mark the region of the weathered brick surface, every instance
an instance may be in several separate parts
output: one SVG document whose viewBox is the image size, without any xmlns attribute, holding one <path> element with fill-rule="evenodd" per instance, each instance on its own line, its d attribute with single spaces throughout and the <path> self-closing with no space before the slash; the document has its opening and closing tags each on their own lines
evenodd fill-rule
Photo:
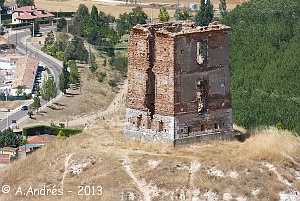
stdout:
<svg viewBox="0 0 300 201">
<path fill-rule="evenodd" d="M 210 139 L 232 138 L 232 120 L 229 65 L 229 27 L 217 23 L 213 23 L 206 27 L 196 27 L 191 21 L 159 24 L 141 25 L 133 27 L 130 36 L 128 58 L 129 62 L 128 73 L 128 97 L 126 117 L 125 138 L 147 141 L 160 141 L 175 145 Z"/>
</svg>

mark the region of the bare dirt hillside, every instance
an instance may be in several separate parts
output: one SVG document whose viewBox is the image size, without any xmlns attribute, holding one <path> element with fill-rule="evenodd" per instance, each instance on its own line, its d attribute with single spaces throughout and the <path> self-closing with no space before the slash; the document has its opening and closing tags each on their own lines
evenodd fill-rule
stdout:
<svg viewBox="0 0 300 201">
<path fill-rule="evenodd" d="M 243 143 L 235 141 L 231 142 L 213 142 L 194 144 L 178 148 L 174 148 L 158 144 L 143 144 L 136 142 L 123 142 L 124 116 L 116 115 L 104 120 L 97 119 L 93 125 L 82 133 L 62 141 L 57 141 L 42 148 L 23 160 L 14 163 L 7 167 L 0 169 L 0 187 L 10 185 L 10 192 L 6 194 L 0 192 L 0 200 L 21 200 L 103 200 L 107 201 L 124 200 L 259 200 L 300 200 L 300 140 L 285 131 L 279 131 L 274 128 L 270 128 L 259 132 Z M 49 195 L 44 195 L 45 190 Z"/>
</svg>

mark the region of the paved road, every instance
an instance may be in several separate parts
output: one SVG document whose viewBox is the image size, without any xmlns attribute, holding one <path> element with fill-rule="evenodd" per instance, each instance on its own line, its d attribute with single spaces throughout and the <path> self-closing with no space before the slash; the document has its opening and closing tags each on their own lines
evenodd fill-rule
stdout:
<svg viewBox="0 0 300 201">
<path fill-rule="evenodd" d="M 12 123 L 12 120 L 17 120 L 17 121 L 24 117 L 25 116 L 26 116 L 28 111 L 22 110 L 17 111 L 16 113 L 12 112 L 9 114 L 11 114 L 8 119 L 9 121 L 9 125 L 13 124 Z M 7 118 L 4 118 L 0 123 L 0 129 L 3 130 L 6 128 L 7 128 Z"/>
<path fill-rule="evenodd" d="M 58 60 L 46 54 L 39 50 L 34 47 L 28 42 L 27 45 L 27 54 L 30 55 L 34 55 L 38 57 L 39 61 L 41 61 L 50 68 L 53 74 L 58 88 L 58 80 L 59 80 L 58 76 L 61 72 L 61 68 L 62 64 L 61 61 Z M 8 37 L 9 40 L 13 42 L 16 46 L 18 51 L 24 54 L 26 53 L 26 40 L 30 37 L 30 33 L 29 29 L 24 31 L 19 31 L 11 33 Z M 9 127 L 12 123 L 12 120 L 16 120 L 17 124 L 27 116 L 28 111 L 18 110 L 17 111 L 11 112 L 9 118 L 8 117 L 9 123 Z M 4 130 L 7 126 L 7 118 L 4 118 L 0 123 L 0 130 Z M 41 29 L 41 32 L 48 32 L 52 29 L 48 28 L 43 28 L 45 29 Z M 42 101 L 41 102 L 42 105 L 46 102 Z M 60 93 L 60 91 L 57 92 Z"/>
<path fill-rule="evenodd" d="M 55 80 L 57 84 L 57 88 L 59 88 L 58 85 L 58 80 L 59 80 L 58 76 L 61 72 L 61 70 L 62 62 L 48 55 L 34 47 L 30 42 L 27 42 L 27 55 L 30 55 L 35 56 L 52 70 Z M 19 51 L 24 54 L 26 53 L 26 39 L 30 38 L 30 33 L 29 29 L 24 31 L 18 31 L 13 33 L 8 36 L 8 39 L 13 42 L 16 46 L 18 51 Z M 40 30 L 42 31 L 40 32 L 48 32 L 52 29 L 50 28 L 45 28 Z"/>
</svg>

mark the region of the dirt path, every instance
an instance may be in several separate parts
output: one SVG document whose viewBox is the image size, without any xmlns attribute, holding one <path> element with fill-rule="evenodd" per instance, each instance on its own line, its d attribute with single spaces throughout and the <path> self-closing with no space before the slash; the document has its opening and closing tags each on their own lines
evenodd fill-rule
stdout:
<svg viewBox="0 0 300 201">
<path fill-rule="evenodd" d="M 148 189 L 147 188 L 145 184 L 137 179 L 134 174 L 133 174 L 131 165 L 130 165 L 131 163 L 129 158 L 126 154 L 123 159 L 123 167 L 128 175 L 130 176 L 136 185 L 137 187 L 142 193 L 144 197 L 143 198 L 144 201 L 149 201 L 151 200 Z"/>
<path fill-rule="evenodd" d="M 114 98 L 110 104 L 105 110 L 99 111 L 94 111 L 94 114 L 87 116 L 87 115 L 80 117 L 79 118 L 68 122 L 68 124 L 71 128 L 72 127 L 80 125 L 85 125 L 85 129 L 89 129 L 90 125 L 94 123 L 97 118 L 101 118 L 103 119 L 107 116 L 112 114 L 116 112 L 120 112 L 121 114 L 121 108 L 125 106 L 127 90 L 127 80 L 125 80 L 123 85 L 119 85 L 120 90 L 119 91 Z"/>
</svg>

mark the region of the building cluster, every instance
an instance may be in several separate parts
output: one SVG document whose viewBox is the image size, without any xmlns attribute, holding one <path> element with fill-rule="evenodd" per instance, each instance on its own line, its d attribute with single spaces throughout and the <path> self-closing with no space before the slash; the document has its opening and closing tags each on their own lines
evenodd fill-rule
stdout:
<svg viewBox="0 0 300 201">
<path fill-rule="evenodd" d="M 15 8 L 12 12 L 12 23 L 16 24 L 18 23 L 31 22 L 36 19 L 46 19 L 52 17 L 54 17 L 54 15 L 46 11 L 45 9 L 39 8 L 34 5 L 32 6 L 28 6 L 17 8 Z"/>
<path fill-rule="evenodd" d="M 27 56 L 23 56 L 12 54 L 14 55 L 6 55 L 0 57 L 0 93 L 3 93 L 9 96 L 16 96 L 26 94 L 31 94 L 35 89 L 36 84 L 38 84 L 36 78 L 37 80 L 39 62 L 35 57 Z M 19 94 L 21 88 L 23 94 Z"/>
<path fill-rule="evenodd" d="M 4 147 L 0 148 L 0 167 L 4 165 L 8 164 L 15 160 L 21 159 L 26 157 L 26 155 L 30 154 L 41 147 L 51 142 L 51 140 L 45 138 L 40 136 L 32 136 L 27 138 L 27 143 L 24 145 L 16 148 L 10 147 Z"/>
</svg>

